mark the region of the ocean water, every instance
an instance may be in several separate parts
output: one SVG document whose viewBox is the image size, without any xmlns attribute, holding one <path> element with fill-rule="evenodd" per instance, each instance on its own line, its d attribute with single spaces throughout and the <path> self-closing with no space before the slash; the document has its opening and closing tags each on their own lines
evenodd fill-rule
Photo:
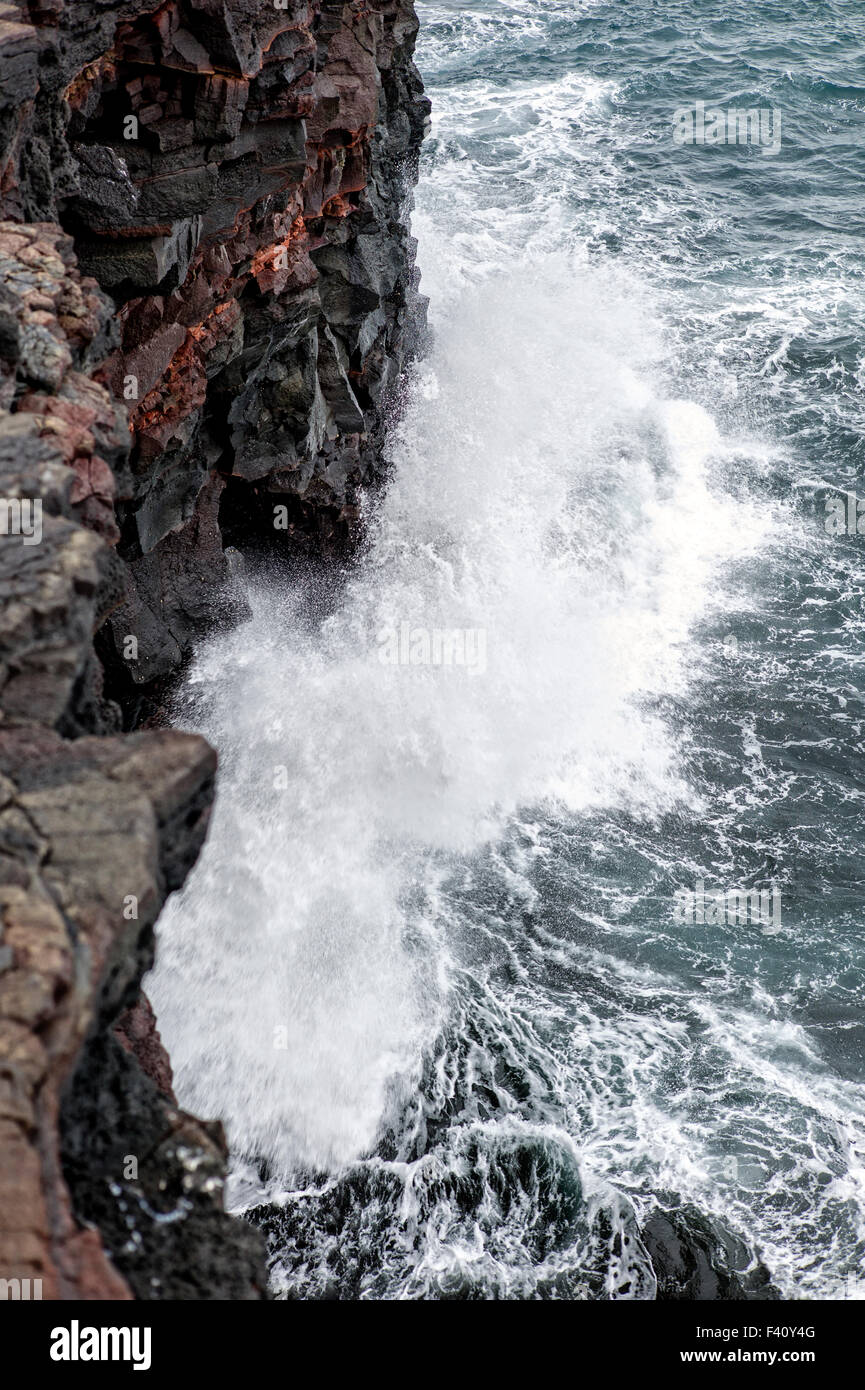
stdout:
<svg viewBox="0 0 865 1390">
<path fill-rule="evenodd" d="M 434 337 L 388 445 L 394 473 L 359 565 L 344 576 L 311 571 L 251 580 L 252 620 L 204 645 L 179 704 L 178 722 L 203 730 L 221 751 L 220 792 L 210 839 L 198 867 L 159 923 L 159 966 L 149 985 L 184 1104 L 225 1120 L 233 1151 L 232 1201 L 268 1230 L 273 1290 L 283 1298 L 653 1298 L 655 1280 L 637 1231 L 652 1208 L 694 1202 L 757 1248 L 787 1298 L 822 1299 L 865 1295 L 865 1020 L 863 1016 L 863 607 L 865 536 L 847 533 L 848 494 L 865 496 L 865 13 L 860 0 L 615 0 L 428 0 L 417 57 L 435 109 L 413 219 Z M 673 115 L 696 106 L 771 110 L 781 143 L 676 143 Z M 781 915 L 752 921 L 725 910 L 682 914 L 680 892 L 774 891 Z M 435 633 L 459 633 L 453 665 L 436 656 Z"/>
</svg>

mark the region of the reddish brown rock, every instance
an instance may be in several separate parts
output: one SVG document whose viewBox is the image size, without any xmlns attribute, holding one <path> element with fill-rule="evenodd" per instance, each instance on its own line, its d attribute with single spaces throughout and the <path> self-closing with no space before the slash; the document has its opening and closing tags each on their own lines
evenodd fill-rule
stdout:
<svg viewBox="0 0 865 1390">
<path fill-rule="evenodd" d="M 163 1045 L 150 1002 L 145 994 L 141 993 L 133 1006 L 120 1016 L 114 1032 L 125 1050 L 135 1056 L 144 1073 L 151 1079 L 166 1098 L 176 1105 L 173 1087 L 173 1075 L 170 1059 Z"/>
<path fill-rule="evenodd" d="M 61 1170 L 59 1123 L 60 1097 L 94 1015 L 95 1000 L 110 1013 L 150 959 L 149 929 L 166 892 L 193 859 L 203 836 L 213 779 L 214 757 L 202 740 L 175 733 L 65 743 L 45 731 L 0 730 L 0 951 L 0 1268 L 5 1279 L 41 1278 L 43 1298 L 128 1298 L 129 1290 L 106 1256 L 96 1231 L 81 1231 L 74 1221 Z M 177 823 L 199 804 L 199 815 L 178 857 Z M 124 915 L 123 902 L 135 899 L 135 917 Z"/>
</svg>

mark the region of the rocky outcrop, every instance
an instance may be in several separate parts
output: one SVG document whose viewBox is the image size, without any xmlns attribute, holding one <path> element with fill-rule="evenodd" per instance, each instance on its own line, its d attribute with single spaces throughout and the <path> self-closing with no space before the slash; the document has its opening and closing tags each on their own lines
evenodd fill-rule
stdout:
<svg viewBox="0 0 865 1390">
<path fill-rule="evenodd" d="M 704 1215 L 691 1205 L 668 1211 L 659 1209 L 653 1212 L 641 1233 L 641 1238 L 650 1258 L 657 1281 L 657 1299 L 663 1301 L 776 1301 L 781 1294 L 771 1282 L 771 1275 L 763 1263 L 747 1249 L 744 1243 L 716 1219 Z"/>
<path fill-rule="evenodd" d="M 428 109 L 411 58 L 418 23 L 408 0 L 171 0 L 159 6 L 129 0 L 53 1 L 22 7 L 0 4 L 0 125 L 5 149 L 0 177 L 0 217 L 61 225 L 72 236 L 80 270 L 111 296 L 115 311 L 94 378 L 104 387 L 129 447 L 125 460 L 105 445 L 89 468 L 76 464 L 92 517 L 110 531 L 112 500 L 127 568 L 125 600 L 112 611 L 100 637 L 99 654 L 131 709 L 135 692 L 151 694 L 177 667 L 209 619 L 215 594 L 226 573 L 220 540 L 293 542 L 300 531 L 330 544 L 346 540 L 357 522 L 360 496 L 380 476 L 380 433 L 422 318 L 406 216 Z M 47 367 L 38 367 L 26 409 L 45 411 L 44 393 L 57 391 L 62 362 L 51 348 Z M 38 309 L 24 348 L 28 371 L 48 330 Z M 124 639 L 136 636 L 136 655 L 125 654 Z"/>
<path fill-rule="evenodd" d="M 0 729 L 0 899 L 3 926 L 0 967 L 0 1260 L 5 1278 L 42 1279 L 43 1297 L 128 1297 L 128 1282 L 140 1296 L 147 1296 L 130 1257 L 159 1254 L 149 1237 L 160 1216 L 185 1201 L 191 1215 L 181 1226 L 187 1247 L 194 1241 L 196 1224 L 217 1231 L 232 1265 L 232 1290 L 239 1284 L 253 1290 L 263 1282 L 254 1242 L 223 1213 L 221 1179 L 225 1156 L 220 1134 L 179 1113 L 174 1105 L 145 1089 L 154 1085 L 111 1035 L 115 1018 L 138 992 L 140 978 L 152 961 L 153 924 L 167 892 L 180 885 L 203 841 L 213 789 L 215 756 L 202 739 L 169 731 L 104 739 L 63 740 L 41 727 Z M 121 1211 L 131 1206 L 122 1234 L 130 1258 L 124 1258 L 118 1231 L 82 1227 L 82 1218 L 98 1218 L 98 1198 Z M 127 1069 L 100 1060 L 112 1045 L 120 1051 Z M 60 1162 L 76 1199 L 71 1210 Z M 226 1296 L 224 1279 L 215 1292 L 197 1296 Z M 162 1184 L 147 1180 L 155 1165 Z M 102 1153 L 107 1128 L 112 1151 Z M 113 1263 L 103 1252 L 103 1242 L 113 1251 Z M 203 1273 L 193 1260 L 193 1280 Z M 170 1281 L 173 1263 L 163 1262 Z"/>
<path fill-rule="evenodd" d="M 423 322 L 406 219 L 428 109 L 411 59 L 417 23 L 410 0 L 0 0 L 0 1032 L 0 1278 L 42 1278 L 44 1297 L 258 1298 L 265 1283 L 257 1234 L 223 1213 L 225 1148 L 220 1129 L 180 1112 L 171 1090 L 171 1069 L 139 985 L 152 960 L 154 922 L 166 896 L 181 884 L 202 843 L 214 786 L 215 757 L 201 740 L 170 731 L 129 732 L 159 722 L 160 700 L 199 636 L 237 602 L 229 577 L 231 546 L 330 547 L 351 543 L 362 497 L 381 479 L 380 440 Z"/>
</svg>

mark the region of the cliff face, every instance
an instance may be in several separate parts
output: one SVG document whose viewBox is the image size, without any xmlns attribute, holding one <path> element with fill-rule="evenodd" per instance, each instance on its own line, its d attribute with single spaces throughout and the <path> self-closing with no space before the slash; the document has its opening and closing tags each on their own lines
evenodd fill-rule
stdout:
<svg viewBox="0 0 865 1390">
<path fill-rule="evenodd" d="M 412 59 L 417 23 L 410 0 L 137 0 L 0 1 L 0 799 L 0 1277 L 43 1278 L 43 1296 L 256 1297 L 264 1282 L 257 1236 L 222 1212 L 222 1133 L 180 1113 L 140 981 L 152 958 L 152 926 L 166 894 L 181 884 L 202 843 L 214 780 L 214 756 L 200 740 L 169 731 L 126 734 L 152 712 L 199 634 L 229 609 L 225 544 L 328 548 L 351 541 L 362 493 L 379 481 L 381 433 L 423 321 L 406 221 L 428 109 Z"/>
<path fill-rule="evenodd" d="M 84 371 L 104 387 L 72 411 L 45 402 L 46 392 L 69 397 L 78 383 L 61 390 L 61 361 L 49 343 L 49 363 L 33 376 L 34 343 L 23 359 L 31 390 L 15 402 L 18 412 L 52 416 L 47 433 L 60 434 L 78 477 L 75 499 L 82 519 L 117 545 L 127 564 L 125 601 L 113 610 L 99 637 L 99 656 L 128 702 L 171 674 L 208 617 L 213 588 L 226 576 L 218 527 L 229 541 L 301 530 L 335 541 L 356 521 L 359 491 L 376 479 L 382 421 L 419 319 L 406 211 L 428 110 L 411 58 L 418 21 L 408 0 L 185 0 L 153 7 L 139 0 L 33 1 L 28 11 L 0 4 L 1 130 L 5 146 L 0 183 L 0 216 L 61 225 L 73 237 L 80 272 L 95 278 L 114 303 L 106 341 L 92 342 Z M 37 299 L 29 335 L 54 336 Z M 86 452 L 94 422 L 103 428 L 94 454 Z M 63 332 L 88 333 L 90 326 L 81 315 Z M 130 634 L 138 641 L 134 656 L 123 651 Z M 112 413 L 119 437 L 107 437 Z"/>
</svg>

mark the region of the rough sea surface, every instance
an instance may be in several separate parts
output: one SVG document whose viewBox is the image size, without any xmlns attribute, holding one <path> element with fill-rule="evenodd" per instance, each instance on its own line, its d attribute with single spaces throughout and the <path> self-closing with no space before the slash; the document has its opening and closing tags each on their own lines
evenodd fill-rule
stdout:
<svg viewBox="0 0 865 1390">
<path fill-rule="evenodd" d="M 863 1019 L 865 535 L 831 533 L 832 500 L 865 494 L 865 16 L 861 0 L 596 0 L 433 0 L 422 4 L 418 60 L 435 108 L 413 223 L 435 337 L 390 444 L 394 475 L 360 565 L 347 576 L 259 577 L 251 586 L 254 619 L 208 643 L 195 663 L 178 721 L 203 730 L 221 751 L 220 797 L 206 853 L 160 923 L 160 966 L 149 984 L 185 1104 L 225 1119 L 235 1156 L 234 1200 L 268 1227 L 276 1293 L 293 1298 L 652 1298 L 655 1279 L 635 1232 L 654 1206 L 694 1202 L 758 1249 L 786 1298 L 865 1297 L 865 1023 Z M 767 108 L 780 120 L 781 145 L 675 143 L 673 113 L 701 101 L 709 108 Z M 781 921 L 681 920 L 676 891 L 778 890 Z M 382 633 L 469 632 L 470 666 L 383 664 Z"/>
</svg>

